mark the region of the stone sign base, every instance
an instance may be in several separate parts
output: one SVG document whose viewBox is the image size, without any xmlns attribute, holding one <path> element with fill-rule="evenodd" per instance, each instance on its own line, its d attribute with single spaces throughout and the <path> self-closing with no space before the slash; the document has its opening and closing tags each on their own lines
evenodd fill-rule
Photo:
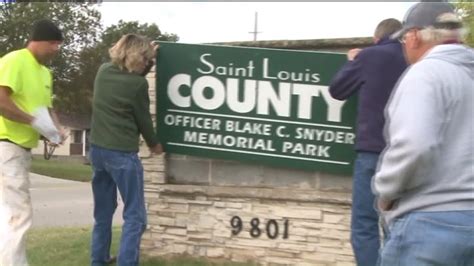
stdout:
<svg viewBox="0 0 474 266">
<path fill-rule="evenodd" d="M 148 213 L 148 227 L 142 239 L 142 253 L 147 256 L 181 256 L 186 255 L 211 259 L 222 259 L 226 261 L 256 263 L 262 265 L 354 265 L 353 257 L 349 239 L 350 235 L 350 193 L 317 191 L 308 189 L 194 185 L 165 184 L 162 158 L 143 159 L 146 176 L 145 194 Z"/>
</svg>

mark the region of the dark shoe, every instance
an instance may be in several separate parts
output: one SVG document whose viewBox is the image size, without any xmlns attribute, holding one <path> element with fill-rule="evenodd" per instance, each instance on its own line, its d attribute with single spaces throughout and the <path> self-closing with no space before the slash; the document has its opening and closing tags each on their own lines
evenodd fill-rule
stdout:
<svg viewBox="0 0 474 266">
<path fill-rule="evenodd" d="M 116 263 L 117 259 L 117 257 L 115 256 L 111 256 L 106 262 L 106 264 L 112 264 Z"/>
</svg>

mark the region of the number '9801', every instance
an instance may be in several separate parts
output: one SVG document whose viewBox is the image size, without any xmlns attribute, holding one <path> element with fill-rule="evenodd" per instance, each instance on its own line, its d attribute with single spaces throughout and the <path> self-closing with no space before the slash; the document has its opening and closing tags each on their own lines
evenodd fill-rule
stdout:
<svg viewBox="0 0 474 266">
<path fill-rule="evenodd" d="M 255 238 L 259 238 L 264 231 L 270 239 L 275 239 L 279 237 L 280 233 L 280 228 L 279 224 L 276 220 L 272 219 L 267 221 L 261 225 L 260 219 L 256 218 L 252 218 L 249 223 L 249 235 Z M 230 223 L 232 230 L 231 230 L 233 235 L 238 235 L 244 228 L 244 223 L 239 216 L 235 216 L 231 218 Z M 281 233 L 282 233 L 282 239 L 287 239 L 289 235 L 289 222 L 286 218 L 283 222 Z"/>
</svg>

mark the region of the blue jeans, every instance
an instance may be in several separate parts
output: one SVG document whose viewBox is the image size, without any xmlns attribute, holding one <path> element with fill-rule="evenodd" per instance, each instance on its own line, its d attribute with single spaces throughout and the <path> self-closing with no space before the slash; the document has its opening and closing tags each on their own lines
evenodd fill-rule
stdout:
<svg viewBox="0 0 474 266">
<path fill-rule="evenodd" d="M 117 205 L 117 187 L 124 202 L 122 234 L 117 262 L 121 266 L 138 265 L 139 259 L 139 251 L 141 238 L 146 226 L 146 214 L 144 198 L 143 177 L 143 168 L 136 152 L 123 152 L 107 149 L 92 145 L 91 147 L 90 154 L 93 171 L 92 187 L 94 200 L 94 217 L 95 221 L 92 235 L 91 254 L 91 266 L 105 265 L 110 256 L 110 249 L 112 234 L 111 228 L 113 215 Z"/>
<path fill-rule="evenodd" d="M 379 217 L 374 204 L 375 198 L 371 190 L 371 182 L 375 172 L 379 156 L 379 153 L 363 152 L 358 152 L 355 160 L 353 181 L 352 198 L 351 233 L 351 241 L 357 265 L 362 266 L 375 266 L 377 262 L 380 245 L 379 224 Z"/>
<path fill-rule="evenodd" d="M 393 221 L 389 226 L 389 234 L 385 240 L 385 244 L 381 252 L 380 266 L 402 266 L 406 265 L 427 266 L 432 266 L 436 265 L 443 266 L 470 266 L 474 265 L 474 211 L 469 211 L 422 212 L 413 212 L 405 215 Z"/>
</svg>

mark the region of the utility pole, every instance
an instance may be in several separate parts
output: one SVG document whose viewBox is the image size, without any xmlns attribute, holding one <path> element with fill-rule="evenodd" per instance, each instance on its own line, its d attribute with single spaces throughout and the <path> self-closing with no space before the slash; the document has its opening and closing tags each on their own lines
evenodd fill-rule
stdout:
<svg viewBox="0 0 474 266">
<path fill-rule="evenodd" d="M 257 41 L 257 35 L 263 32 L 258 32 L 258 12 L 255 12 L 254 30 L 253 32 L 248 32 L 254 35 L 254 39 L 252 40 Z"/>
</svg>

